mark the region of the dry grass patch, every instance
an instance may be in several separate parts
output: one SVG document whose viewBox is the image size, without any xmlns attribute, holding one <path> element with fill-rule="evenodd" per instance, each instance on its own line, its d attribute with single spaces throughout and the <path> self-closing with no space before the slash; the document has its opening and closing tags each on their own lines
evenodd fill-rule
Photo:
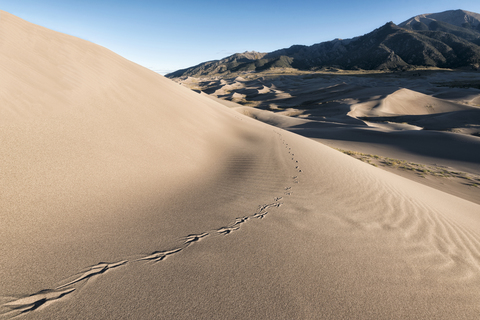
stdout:
<svg viewBox="0 0 480 320">
<path fill-rule="evenodd" d="M 443 178 L 453 179 L 464 185 L 480 188 L 480 176 L 473 174 L 452 169 L 440 166 L 426 165 L 410 162 L 404 160 L 391 158 L 372 154 L 368 154 L 349 150 L 337 149 L 337 150 L 376 167 L 388 167 L 408 171 L 419 176 L 424 178 L 428 176 Z"/>
</svg>

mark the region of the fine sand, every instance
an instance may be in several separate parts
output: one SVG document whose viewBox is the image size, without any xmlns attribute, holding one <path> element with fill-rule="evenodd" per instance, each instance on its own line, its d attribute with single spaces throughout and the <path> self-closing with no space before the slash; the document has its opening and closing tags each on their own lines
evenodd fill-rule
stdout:
<svg viewBox="0 0 480 320">
<path fill-rule="evenodd" d="M 325 137 L 328 128 L 349 137 L 355 130 L 365 148 L 381 148 L 385 128 L 368 127 L 358 115 L 350 116 L 352 98 L 344 91 L 345 106 L 339 103 L 340 114 L 332 109 L 329 121 L 314 116 L 294 117 L 230 104 L 231 109 L 206 95 L 195 92 L 89 42 L 33 25 L 5 12 L 0 12 L 0 135 L 1 143 L 0 226 L 0 318 L 26 319 L 475 319 L 480 313 L 480 204 L 407 179 L 360 161 L 317 141 L 335 141 L 334 136 Z M 478 170 L 477 152 L 464 152 L 454 157 L 416 149 L 439 138 L 421 135 L 407 155 L 424 159 L 431 158 L 471 171 Z M 372 105 L 358 95 L 359 108 L 380 117 L 411 107 L 396 104 L 407 91 L 395 95 L 393 90 L 388 101 Z M 445 148 L 479 144 L 478 136 L 431 131 L 448 136 Z M 296 93 L 283 91 L 279 83 L 262 86 L 257 92 L 277 99 L 296 98 Z M 407 136 L 424 130 L 397 130 L 398 144 L 389 144 L 386 153 L 401 151 Z M 470 111 L 463 101 L 450 101 L 442 107 Z M 335 95 L 335 82 L 318 93 Z M 240 92 L 231 99 L 242 101 L 249 94 Z M 284 129 L 308 133 L 304 136 Z M 462 137 L 450 142 L 450 135 Z M 346 139 L 345 144 L 361 145 Z M 347 92 L 354 86 L 346 83 Z"/>
</svg>

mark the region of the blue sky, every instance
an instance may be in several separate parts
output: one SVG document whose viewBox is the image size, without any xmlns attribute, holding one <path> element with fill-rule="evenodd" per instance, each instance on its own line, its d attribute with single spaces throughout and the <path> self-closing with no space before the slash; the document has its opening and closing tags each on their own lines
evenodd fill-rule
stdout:
<svg viewBox="0 0 480 320">
<path fill-rule="evenodd" d="M 219 59 L 237 52 L 252 51 L 267 52 L 297 44 L 308 45 L 337 38 L 349 38 L 365 34 L 391 20 L 398 24 L 415 15 L 455 9 L 462 9 L 480 13 L 480 0 L 423 0 L 404 0 L 400 1 L 378 0 L 367 0 L 363 1 L 343 0 L 314 1 L 310 0 L 258 0 L 224 1 L 210 0 L 201 1 L 185 0 L 77 0 L 0 0 L 0 9 L 42 26 L 82 38 L 106 47 L 130 60 L 163 74 L 210 60 Z"/>
</svg>

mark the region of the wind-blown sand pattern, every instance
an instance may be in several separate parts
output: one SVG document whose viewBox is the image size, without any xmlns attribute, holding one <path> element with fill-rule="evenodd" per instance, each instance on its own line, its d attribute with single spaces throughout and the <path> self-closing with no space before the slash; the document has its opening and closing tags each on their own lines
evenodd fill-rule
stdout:
<svg viewBox="0 0 480 320">
<path fill-rule="evenodd" d="M 364 100 L 351 104 L 356 85 L 331 82 L 318 89 L 319 94 L 346 101 L 337 104 L 342 113 L 326 119 L 281 114 L 245 107 L 231 109 L 205 94 L 199 94 L 120 57 L 102 47 L 31 24 L 0 11 L 0 146 L 1 179 L 0 188 L 0 318 L 37 319 L 462 319 L 476 319 L 480 313 L 480 205 L 364 163 L 317 141 L 330 142 L 334 134 L 360 136 L 359 148 L 345 148 L 349 141 L 338 141 L 336 148 L 381 154 L 366 149 L 379 149 L 382 130 L 346 113 L 362 110 L 383 117 L 386 112 L 405 110 L 398 98 L 409 91 L 398 92 L 382 102 L 373 89 L 360 88 L 372 102 Z M 465 152 L 449 158 L 430 143 L 441 136 L 443 147 L 477 146 L 479 138 L 471 134 L 417 130 L 395 130 L 396 144 L 384 144 L 388 157 L 411 161 L 428 158 L 472 174 L 476 173 L 475 152 Z M 285 92 L 282 82 L 264 83 L 252 92 L 280 99 L 295 99 L 299 93 Z M 413 146 L 431 144 L 428 156 L 404 151 L 398 146 L 414 136 Z M 308 138 L 282 128 L 315 135 Z M 246 75 L 234 80 L 239 84 L 249 81 Z M 326 137 L 327 127 L 335 131 Z M 250 91 L 238 93 L 249 98 Z M 223 87 L 230 82 L 218 80 Z"/>
</svg>

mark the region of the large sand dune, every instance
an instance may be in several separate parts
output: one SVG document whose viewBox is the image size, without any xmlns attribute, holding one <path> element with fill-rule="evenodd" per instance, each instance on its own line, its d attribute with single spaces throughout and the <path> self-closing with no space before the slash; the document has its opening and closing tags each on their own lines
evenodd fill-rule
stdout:
<svg viewBox="0 0 480 320">
<path fill-rule="evenodd" d="M 97 45 L 36 26 L 1 11 L 0 16 L 0 113 L 1 165 L 0 204 L 0 317 L 32 319 L 439 319 L 475 319 L 480 312 L 480 205 L 370 166 L 315 141 L 256 120 L 134 64 Z M 278 124 L 279 119 L 263 113 L 273 124 Z M 284 125 L 309 125 L 305 122 Z"/>
<path fill-rule="evenodd" d="M 380 97 L 377 99 L 371 99 L 367 103 L 357 104 L 353 105 L 350 115 L 359 117 L 411 115 L 421 115 L 430 114 L 451 112 L 467 110 L 474 110 L 477 108 L 465 106 L 461 104 L 450 102 L 404 88 L 401 88 L 388 95 Z"/>
</svg>

